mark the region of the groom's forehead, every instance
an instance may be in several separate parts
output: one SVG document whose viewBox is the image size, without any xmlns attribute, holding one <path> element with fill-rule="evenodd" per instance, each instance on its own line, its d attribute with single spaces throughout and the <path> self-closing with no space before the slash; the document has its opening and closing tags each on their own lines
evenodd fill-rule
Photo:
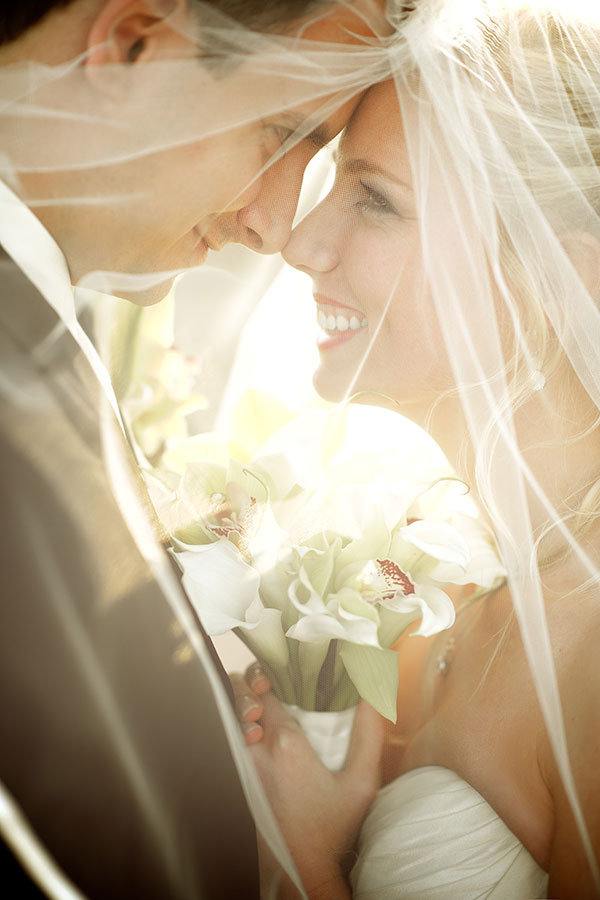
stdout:
<svg viewBox="0 0 600 900">
<path fill-rule="evenodd" d="M 336 96 L 335 84 L 339 79 L 339 60 L 335 53 L 336 44 L 347 57 L 349 45 L 364 45 L 364 37 L 371 38 L 381 21 L 382 0 L 351 0 L 347 3 L 318 5 L 312 16 L 291 24 L 289 20 L 269 30 L 275 39 L 263 42 L 258 34 L 256 45 L 251 41 L 241 54 L 239 46 L 229 59 L 225 50 L 221 56 L 213 46 L 214 59 L 222 58 L 223 64 L 201 66 L 206 77 L 201 104 L 204 123 L 210 132 L 226 131 L 244 123 L 258 123 L 282 125 L 318 149 L 329 143 L 346 124 L 363 91 L 349 97 L 352 78 L 348 75 L 344 92 Z M 327 89 L 328 75 L 331 65 L 331 90 Z M 351 62 L 359 69 L 360 61 L 358 57 Z M 357 82 L 362 79 L 357 71 Z"/>
</svg>

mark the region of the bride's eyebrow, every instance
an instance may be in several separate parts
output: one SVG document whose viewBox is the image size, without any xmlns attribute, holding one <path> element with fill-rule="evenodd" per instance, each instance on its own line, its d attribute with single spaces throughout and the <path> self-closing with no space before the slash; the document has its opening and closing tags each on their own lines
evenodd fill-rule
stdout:
<svg viewBox="0 0 600 900">
<path fill-rule="evenodd" d="M 336 153 L 334 157 L 336 164 L 344 174 L 355 175 L 371 174 L 378 175 L 408 191 L 413 192 L 412 185 L 398 178 L 397 176 L 373 162 L 363 158 L 353 158 L 347 159 Z"/>
</svg>

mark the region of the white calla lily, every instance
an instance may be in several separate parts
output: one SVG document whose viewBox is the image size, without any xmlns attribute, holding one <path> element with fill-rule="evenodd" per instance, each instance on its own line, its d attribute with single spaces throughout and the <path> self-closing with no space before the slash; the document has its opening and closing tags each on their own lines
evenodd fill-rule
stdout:
<svg viewBox="0 0 600 900">
<path fill-rule="evenodd" d="M 434 559 L 455 564 L 465 570 L 470 560 L 470 552 L 468 543 L 456 528 L 446 522 L 418 520 L 398 529 L 397 533 L 400 538 Z"/>
<path fill-rule="evenodd" d="M 219 541 L 209 545 L 201 545 L 177 554 L 177 560 L 183 571 L 182 583 L 207 633 L 211 635 L 221 634 L 234 629 L 256 655 L 275 667 L 284 667 L 288 664 L 289 652 L 282 625 L 282 614 L 280 610 L 265 607 L 259 595 L 260 575 L 254 567 L 247 564 L 235 546 L 227 541 Z"/>
<path fill-rule="evenodd" d="M 439 582 L 451 582 L 457 584 L 474 584 L 486 588 L 491 588 L 501 579 L 506 577 L 506 570 L 499 559 L 492 533 L 481 521 L 469 515 L 461 513 L 455 513 L 450 520 L 452 524 L 460 533 L 469 546 L 469 561 L 465 569 L 452 564 L 440 561 L 431 574 Z"/>
<path fill-rule="evenodd" d="M 183 572 L 182 583 L 208 634 L 216 635 L 249 623 L 256 622 L 257 611 L 262 605 L 259 596 L 260 577 L 256 569 L 244 561 L 236 547 L 228 541 L 219 541 L 211 544 L 199 545 L 190 550 L 177 553 L 176 558 Z"/>
</svg>

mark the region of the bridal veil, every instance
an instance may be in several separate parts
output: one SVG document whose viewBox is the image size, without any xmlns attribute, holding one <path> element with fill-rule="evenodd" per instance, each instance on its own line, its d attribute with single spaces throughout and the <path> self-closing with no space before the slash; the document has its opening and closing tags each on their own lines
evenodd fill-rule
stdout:
<svg viewBox="0 0 600 900">
<path fill-rule="evenodd" d="M 448 363 L 448 376 L 435 384 L 439 396 L 430 409 L 433 422 L 448 396 L 459 399 L 465 425 L 465 453 L 472 455 L 481 510 L 494 529 L 506 569 L 514 607 L 546 725 L 589 864 L 600 886 L 598 849 L 592 847 L 569 753 L 570 716 L 561 703 L 547 618 L 549 601 L 578 608 L 581 598 L 600 604 L 600 554 L 594 530 L 600 509 L 600 462 L 583 453 L 600 428 L 600 13 L 579 0 L 410 0 L 389 0 L 384 23 L 378 21 L 345 44 L 312 40 L 304 35 L 251 32 L 202 3 L 195 33 L 181 35 L 194 43 L 197 54 L 138 65 L 93 66 L 93 55 L 64 64 L 15 65 L 0 71 L 1 178 L 16 189 L 27 182 L 31 208 L 60 205 L 148 211 L 142 182 L 130 192 L 112 193 L 96 172 L 187 147 L 193 148 L 228 130 L 301 110 L 300 116 L 264 158 L 264 172 L 316 129 L 342 103 L 380 81 L 392 78 L 403 123 L 418 223 L 425 316 L 420 325 Z M 226 252 L 208 260 L 194 289 L 208 297 L 205 314 L 214 334 L 240 331 L 239 312 L 229 297 L 261 297 L 278 265 Z M 79 277 L 81 305 L 94 292 L 117 295 L 164 282 L 181 271 L 115 272 L 93 270 Z M 160 569 L 140 511 L 115 466 L 114 491 L 142 552 Z M 560 487 L 548 481 L 545 459 L 551 447 L 582 448 L 582 465 Z M 203 653 L 169 572 L 158 573 L 196 652 Z M 64 195 L 44 193 L 44 172 L 78 172 L 76 180 L 65 180 Z M 548 598 L 547 580 L 567 559 L 569 576 L 563 596 Z M 104 104 L 90 104 L 90 86 L 99 76 L 113 82 Z M 255 806 L 260 801 L 240 743 L 235 756 Z M 388 304 L 400 303 L 403 269 L 399 266 Z M 19 397 L 23 384 L 5 377 L 0 389 Z M 265 808 L 262 826 L 277 846 L 276 829 Z M 72 310 L 60 311 L 67 328 L 76 331 Z M 212 171 L 199 168 L 198 178 L 210 183 Z M 558 399 L 551 387 L 558 378 L 562 387 Z M 233 743 L 236 721 L 227 713 Z M 355 393 L 351 378 L 346 395 Z"/>
</svg>

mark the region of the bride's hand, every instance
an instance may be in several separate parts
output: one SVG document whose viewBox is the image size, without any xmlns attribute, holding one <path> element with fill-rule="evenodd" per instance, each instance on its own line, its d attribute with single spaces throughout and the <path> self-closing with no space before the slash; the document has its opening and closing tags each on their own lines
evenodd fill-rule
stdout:
<svg viewBox="0 0 600 900">
<path fill-rule="evenodd" d="M 270 683 L 259 663 L 255 662 L 248 667 L 243 675 L 239 673 L 228 673 L 234 694 L 236 712 L 239 719 L 246 744 L 251 745 L 261 740 L 263 736 L 263 729 L 260 720 L 263 713 L 263 697 L 270 689 Z"/>
<path fill-rule="evenodd" d="M 319 760 L 296 721 L 286 712 L 270 691 L 259 699 L 262 709 L 262 737 L 250 748 L 256 767 L 310 899 L 340 900 L 352 896 L 342 873 L 345 855 L 353 852 L 358 830 L 380 784 L 380 760 L 383 743 L 383 720 L 369 705 L 361 701 L 357 714 L 347 761 L 343 771 L 332 773 Z"/>
</svg>

